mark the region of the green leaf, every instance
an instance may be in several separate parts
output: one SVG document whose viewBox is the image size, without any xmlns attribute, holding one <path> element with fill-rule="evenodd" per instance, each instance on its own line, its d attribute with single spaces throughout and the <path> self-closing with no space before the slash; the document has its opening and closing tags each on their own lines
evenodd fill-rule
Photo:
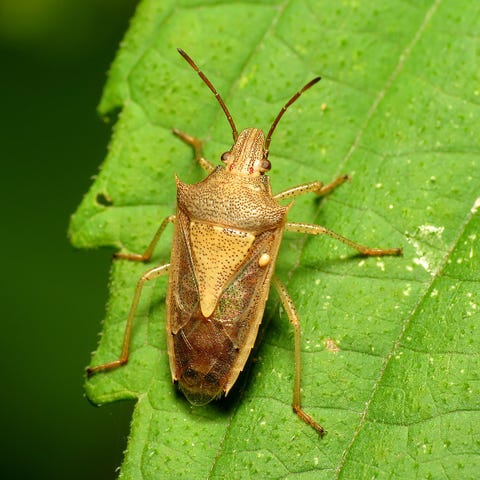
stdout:
<svg viewBox="0 0 480 480">
<path fill-rule="evenodd" d="M 364 244 L 382 247 L 404 246 L 404 256 L 362 259 L 331 239 L 285 234 L 277 267 L 278 275 L 286 282 L 301 318 L 303 334 L 303 407 L 329 431 L 323 440 L 291 412 L 293 372 L 292 330 L 274 294 L 266 307 L 268 324 L 255 360 L 228 399 L 203 407 L 192 407 L 171 385 L 164 330 L 166 278 L 145 287 L 134 326 L 129 365 L 91 378 L 86 385 L 89 398 L 98 404 L 126 398 L 138 399 L 121 477 L 126 479 L 189 478 L 397 478 L 477 478 L 479 466 L 480 321 L 479 209 L 480 205 L 478 28 L 479 4 L 470 1 L 384 2 L 262 1 L 258 2 L 142 1 L 111 70 L 99 111 L 106 116 L 120 110 L 106 161 L 71 222 L 70 236 L 75 246 L 85 248 L 111 245 L 142 253 L 162 219 L 175 211 L 174 172 L 186 183 L 203 178 L 190 149 L 171 134 L 172 126 L 206 140 L 206 156 L 215 162 L 231 145 L 229 126 L 213 96 L 175 50 L 180 46 L 194 58 L 223 96 L 239 128 L 255 126 L 267 130 L 282 105 L 297 89 L 319 73 L 324 80 L 303 96 L 286 114 L 274 135 L 271 148 L 272 184 L 275 191 L 318 178 L 326 182 L 347 171 L 353 179 L 321 202 L 308 195 L 295 201 L 289 220 L 315 222 Z M 172 229 L 167 229 L 149 266 L 118 260 L 112 265 L 111 292 L 102 338 L 91 365 L 119 357 L 125 322 L 137 280 L 145 269 L 168 261 Z"/>
</svg>

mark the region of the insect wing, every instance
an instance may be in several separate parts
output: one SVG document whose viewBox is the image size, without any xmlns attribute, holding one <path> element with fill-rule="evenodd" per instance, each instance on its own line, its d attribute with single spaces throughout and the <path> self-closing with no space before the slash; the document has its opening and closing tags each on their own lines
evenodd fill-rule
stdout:
<svg viewBox="0 0 480 480">
<path fill-rule="evenodd" d="M 191 227 L 192 223 L 186 213 L 178 210 L 171 261 L 169 287 L 167 303 L 167 336 L 171 370 L 173 379 L 178 381 L 180 387 L 191 403 L 201 405 L 209 402 L 223 393 L 227 394 L 245 365 L 256 338 L 263 314 L 281 238 L 282 228 L 273 229 L 255 235 L 252 245 L 245 254 L 245 258 L 225 284 L 211 315 L 207 319 L 202 313 L 199 284 L 196 270 L 194 249 L 192 247 Z M 265 254 L 269 255 L 269 262 L 264 262 Z"/>
</svg>

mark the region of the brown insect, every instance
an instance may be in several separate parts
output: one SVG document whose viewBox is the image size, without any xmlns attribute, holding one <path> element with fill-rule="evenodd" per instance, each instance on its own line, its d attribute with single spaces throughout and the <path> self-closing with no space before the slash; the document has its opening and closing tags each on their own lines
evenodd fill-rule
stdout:
<svg viewBox="0 0 480 480">
<path fill-rule="evenodd" d="M 238 134 L 235 124 L 224 102 L 212 84 L 185 52 L 179 49 L 180 53 L 215 95 L 232 128 L 234 143 L 232 149 L 221 156 L 224 166 L 214 166 L 202 156 L 202 141 L 177 130 L 173 132 L 194 148 L 196 160 L 209 175 L 197 184 L 186 184 L 177 179 L 177 211 L 163 221 L 144 254 L 118 253 L 115 257 L 136 261 L 149 261 L 160 237 L 168 223 L 175 223 L 170 263 L 152 268 L 143 275 L 138 282 L 126 325 L 121 355 L 118 360 L 88 368 L 88 374 L 114 369 L 128 362 L 133 322 L 144 283 L 168 273 L 169 284 L 166 302 L 168 351 L 172 378 L 192 404 L 203 405 L 229 392 L 243 369 L 254 345 L 262 319 L 271 283 L 276 289 L 294 330 L 295 376 L 292 408 L 298 416 L 323 436 L 325 429 L 301 408 L 301 349 L 300 322 L 294 305 L 285 287 L 273 273 L 283 232 L 288 231 L 318 235 L 327 235 L 346 244 L 366 256 L 397 255 L 403 251 L 399 248 L 379 249 L 362 246 L 319 225 L 287 222 L 287 214 L 292 204 L 284 206 L 278 202 L 311 192 L 324 196 L 349 178 L 346 174 L 325 185 L 318 181 L 303 184 L 273 195 L 266 172 L 270 169 L 269 148 L 272 135 L 284 112 L 305 91 L 319 81 L 318 77 L 309 82 L 286 103 L 273 122 L 266 138 L 260 129 L 248 128 Z"/>
</svg>

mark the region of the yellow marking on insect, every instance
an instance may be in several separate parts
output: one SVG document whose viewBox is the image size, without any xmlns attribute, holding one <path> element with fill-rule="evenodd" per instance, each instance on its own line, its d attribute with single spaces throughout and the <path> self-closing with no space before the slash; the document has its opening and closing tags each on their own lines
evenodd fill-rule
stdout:
<svg viewBox="0 0 480 480">
<path fill-rule="evenodd" d="M 236 229 L 213 225 L 196 221 L 190 221 L 190 237 L 192 250 L 194 258 L 194 267 L 200 295 L 200 305 L 203 316 L 207 318 L 211 316 L 225 287 L 248 256 L 249 250 L 256 237 L 251 233 Z"/>
<path fill-rule="evenodd" d="M 267 253 L 263 253 L 260 257 L 258 261 L 258 265 L 263 268 L 264 267 L 265 267 L 270 263 L 271 259 L 270 255 Z"/>
</svg>

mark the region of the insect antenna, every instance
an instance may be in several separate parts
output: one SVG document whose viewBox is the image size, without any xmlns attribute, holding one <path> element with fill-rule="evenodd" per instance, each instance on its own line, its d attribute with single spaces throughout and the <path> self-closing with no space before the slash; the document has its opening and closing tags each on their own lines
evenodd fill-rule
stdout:
<svg viewBox="0 0 480 480">
<path fill-rule="evenodd" d="M 272 135 L 275 130 L 277 125 L 289 106 L 293 104 L 304 92 L 310 88 L 319 81 L 321 80 L 321 77 L 316 77 L 301 88 L 298 92 L 293 95 L 290 99 L 282 108 L 273 122 L 271 127 L 267 135 L 265 142 L 265 156 L 268 157 L 269 147 L 271 140 Z"/>
<path fill-rule="evenodd" d="M 180 54 L 190 65 L 197 73 L 204 82 L 209 88 L 215 96 L 220 105 L 224 112 L 230 124 L 232 131 L 234 141 L 236 141 L 238 137 L 238 132 L 232 117 L 228 109 L 220 95 L 210 81 L 206 76 L 199 68 L 186 52 L 179 48 L 176 48 Z"/>
</svg>

